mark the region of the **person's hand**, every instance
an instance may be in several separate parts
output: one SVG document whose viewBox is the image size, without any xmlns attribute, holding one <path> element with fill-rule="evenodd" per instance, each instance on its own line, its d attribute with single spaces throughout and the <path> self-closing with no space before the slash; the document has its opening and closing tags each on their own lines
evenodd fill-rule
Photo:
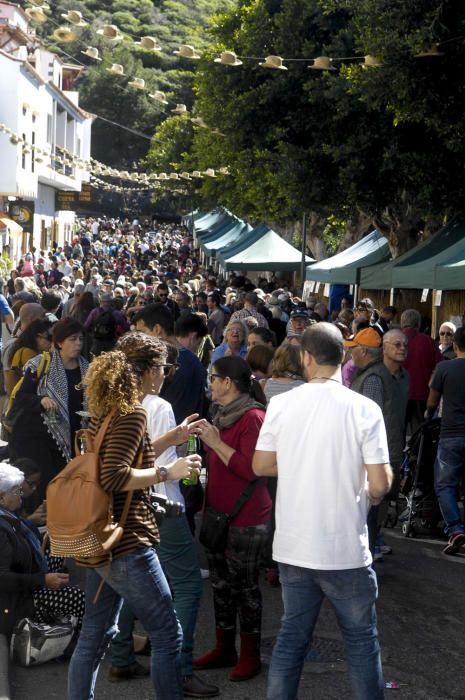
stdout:
<svg viewBox="0 0 465 700">
<path fill-rule="evenodd" d="M 69 583 L 69 574 L 61 573 L 49 573 L 45 575 L 45 586 L 53 590 L 58 590 L 68 585 Z"/>
<path fill-rule="evenodd" d="M 27 519 L 35 524 L 40 526 L 45 524 L 46 520 L 46 511 L 45 502 L 43 502 L 32 514 L 27 517 Z"/>
<path fill-rule="evenodd" d="M 48 411 L 55 410 L 58 408 L 56 402 L 48 397 L 44 396 L 41 400 L 41 405 L 44 410 Z"/>
<path fill-rule="evenodd" d="M 181 423 L 169 432 L 171 444 L 177 446 L 187 442 L 190 433 L 196 432 L 196 426 L 203 421 L 196 420 L 200 415 L 196 413 L 186 417 Z"/>
<path fill-rule="evenodd" d="M 205 421 L 203 425 L 197 429 L 197 432 L 202 441 L 210 448 L 215 449 L 215 447 L 220 441 L 220 434 L 218 428 Z"/>
<path fill-rule="evenodd" d="M 177 459 L 170 468 L 168 466 L 168 480 L 190 479 L 195 474 L 199 475 L 202 465 L 202 459 L 199 455 L 196 454 Z"/>
</svg>

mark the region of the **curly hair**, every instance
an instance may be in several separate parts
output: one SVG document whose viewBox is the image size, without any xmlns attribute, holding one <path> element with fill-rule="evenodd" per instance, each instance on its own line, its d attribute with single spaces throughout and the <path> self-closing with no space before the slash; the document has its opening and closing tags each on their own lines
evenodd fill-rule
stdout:
<svg viewBox="0 0 465 700">
<path fill-rule="evenodd" d="M 118 340 L 116 348 L 124 354 L 138 380 L 141 380 L 146 371 L 157 365 L 159 366 L 166 363 L 167 355 L 167 351 L 166 344 L 158 338 L 150 336 L 142 332 L 134 332 L 127 333 Z"/>
<path fill-rule="evenodd" d="M 90 413 L 98 417 L 107 416 L 116 406 L 121 414 L 132 413 L 139 401 L 139 384 L 131 366 L 123 352 L 119 351 L 112 351 L 101 354 L 93 360 L 82 382 L 86 390 L 87 403 Z"/>
</svg>

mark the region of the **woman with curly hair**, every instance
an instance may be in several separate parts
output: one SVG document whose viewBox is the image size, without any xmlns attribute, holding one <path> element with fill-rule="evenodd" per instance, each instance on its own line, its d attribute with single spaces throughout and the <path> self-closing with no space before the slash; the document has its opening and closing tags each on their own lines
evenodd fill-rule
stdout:
<svg viewBox="0 0 465 700">
<path fill-rule="evenodd" d="M 147 415 L 140 402 L 151 389 L 153 382 L 164 373 L 166 354 L 146 355 L 140 363 L 130 363 L 122 351 L 111 351 L 94 359 L 84 380 L 89 411 L 92 416 L 89 429 L 96 435 L 104 419 L 110 414 L 111 419 L 99 453 L 100 470 L 99 477 L 102 487 L 112 495 L 115 521 L 120 521 L 128 490 L 133 494 L 122 538 L 111 554 L 111 558 L 107 565 L 88 569 L 86 588 L 86 609 L 80 638 L 70 663 L 68 693 L 68 700 L 91 700 L 101 659 L 107 646 L 116 633 L 118 616 L 124 599 L 141 622 L 151 641 L 151 674 L 156 696 L 159 700 L 181 700 L 183 696 L 180 662 L 182 632 L 174 611 L 171 593 L 154 548 L 159 543 L 159 533 L 150 500 L 150 490 L 153 485 L 169 479 L 189 478 L 193 472 L 198 473 L 202 460 L 196 455 L 188 456 L 167 467 L 154 467 L 155 454 L 147 432 Z M 104 583 L 98 599 L 93 601 L 103 578 Z"/>
</svg>

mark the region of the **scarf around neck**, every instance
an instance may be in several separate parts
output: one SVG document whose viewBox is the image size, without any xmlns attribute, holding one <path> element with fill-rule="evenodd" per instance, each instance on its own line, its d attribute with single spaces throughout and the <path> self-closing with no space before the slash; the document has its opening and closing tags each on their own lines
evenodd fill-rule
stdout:
<svg viewBox="0 0 465 700">
<path fill-rule="evenodd" d="M 50 370 L 41 376 L 37 388 L 37 395 L 46 396 L 54 400 L 57 405 L 58 420 L 50 422 L 50 413 L 45 411 L 42 415 L 43 422 L 68 463 L 71 459 L 73 450 L 71 443 L 71 436 L 68 403 L 68 386 L 66 374 L 59 352 L 54 350 L 51 354 Z M 82 380 L 88 368 L 88 361 L 80 355 L 79 360 L 79 366 Z M 41 354 L 29 360 L 27 366 L 36 371 L 42 358 Z"/>
<path fill-rule="evenodd" d="M 240 396 L 225 406 L 219 408 L 213 420 L 213 423 L 220 431 L 230 426 L 236 422 L 248 411 L 255 409 L 265 410 L 263 405 L 254 400 L 252 397 L 247 394 L 241 394 Z"/>
</svg>

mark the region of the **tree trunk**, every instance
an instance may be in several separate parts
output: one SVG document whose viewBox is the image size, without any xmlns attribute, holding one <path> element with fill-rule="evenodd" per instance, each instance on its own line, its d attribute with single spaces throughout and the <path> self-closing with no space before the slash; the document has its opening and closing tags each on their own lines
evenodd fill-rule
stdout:
<svg viewBox="0 0 465 700">
<path fill-rule="evenodd" d="M 372 218 L 357 208 L 351 215 L 347 221 L 345 232 L 337 248 L 337 252 L 340 252 L 348 248 L 360 240 L 374 228 Z"/>
<path fill-rule="evenodd" d="M 399 202 L 395 206 L 387 208 L 378 216 L 375 216 L 373 222 L 376 227 L 388 240 L 391 253 L 394 259 L 411 249 L 421 241 L 423 232 L 424 222 L 418 211 L 414 210 L 407 200 L 407 193 L 404 192 Z"/>
</svg>

